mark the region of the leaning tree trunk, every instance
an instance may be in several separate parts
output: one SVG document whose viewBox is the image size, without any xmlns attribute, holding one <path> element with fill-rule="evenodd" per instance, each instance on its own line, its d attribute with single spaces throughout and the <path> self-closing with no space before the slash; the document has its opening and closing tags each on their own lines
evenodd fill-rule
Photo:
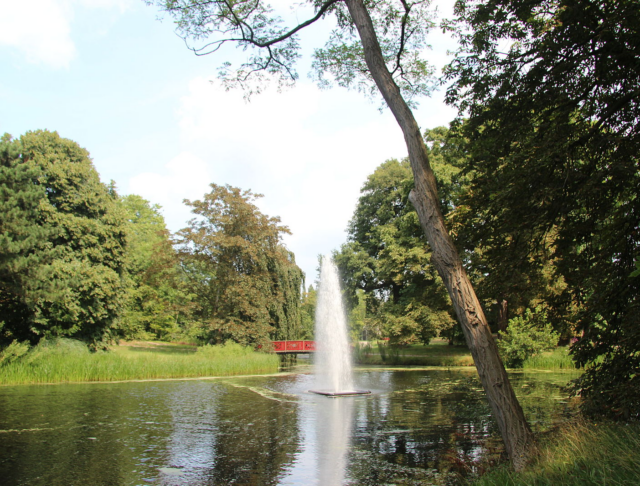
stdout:
<svg viewBox="0 0 640 486">
<path fill-rule="evenodd" d="M 432 249 L 432 262 L 444 282 L 452 301 L 483 386 L 505 444 L 506 449 L 515 470 L 521 470 L 531 457 L 534 445 L 533 435 L 510 383 L 482 309 L 462 264 L 461 260 L 444 223 L 444 219 L 440 210 L 435 177 L 428 161 L 428 153 L 416 121 L 386 66 L 371 19 L 362 0 L 345 0 L 362 42 L 367 65 L 381 93 L 403 131 L 415 180 L 415 188 L 411 191 L 410 199 L 417 212 L 423 229 Z"/>
</svg>

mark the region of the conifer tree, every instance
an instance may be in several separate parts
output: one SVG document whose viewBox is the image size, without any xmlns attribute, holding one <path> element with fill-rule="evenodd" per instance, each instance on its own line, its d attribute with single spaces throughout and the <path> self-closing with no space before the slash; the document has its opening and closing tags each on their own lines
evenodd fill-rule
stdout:
<svg viewBox="0 0 640 486">
<path fill-rule="evenodd" d="M 60 137 L 56 132 L 36 131 L 27 133 L 15 141 L 5 134 L 0 145 L 0 241 L 2 256 L 0 262 L 0 344 L 7 344 L 15 340 L 35 343 L 44 337 L 71 337 L 84 340 L 97 346 L 110 335 L 111 328 L 121 311 L 123 300 L 125 241 L 124 218 L 118 206 L 115 191 L 101 182 L 87 152 L 72 141 Z"/>
</svg>

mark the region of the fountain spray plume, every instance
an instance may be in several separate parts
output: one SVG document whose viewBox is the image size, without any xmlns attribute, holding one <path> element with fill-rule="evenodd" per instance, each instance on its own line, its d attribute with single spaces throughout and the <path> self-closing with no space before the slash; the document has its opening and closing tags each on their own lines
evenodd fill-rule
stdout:
<svg viewBox="0 0 640 486">
<path fill-rule="evenodd" d="M 347 329 L 347 321 L 345 309 L 343 303 L 337 267 L 330 257 L 324 256 L 321 261 L 321 269 L 315 320 L 315 339 L 316 343 L 315 366 L 316 385 L 318 389 L 312 392 L 331 396 L 350 395 L 371 393 L 368 391 L 354 389 L 352 368 L 352 360 Z"/>
</svg>

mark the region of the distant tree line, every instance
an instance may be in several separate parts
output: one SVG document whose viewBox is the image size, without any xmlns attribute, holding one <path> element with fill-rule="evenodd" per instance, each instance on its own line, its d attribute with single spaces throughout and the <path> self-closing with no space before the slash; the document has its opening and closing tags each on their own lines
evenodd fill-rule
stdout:
<svg viewBox="0 0 640 486">
<path fill-rule="evenodd" d="M 113 184 L 102 184 L 87 151 L 74 142 L 49 131 L 33 131 L 14 139 L 5 133 L 0 142 L 0 349 L 14 342 L 38 343 L 43 338 L 67 337 L 82 340 L 96 349 L 116 339 L 182 339 L 216 344 L 231 340 L 247 345 L 266 345 L 270 340 L 300 338 L 313 316 L 306 315 L 303 305 L 304 275 L 281 240 L 288 230 L 279 219 L 262 214 L 253 202 L 261 196 L 229 186 L 212 185 L 201 201 L 186 201 L 195 215 L 186 228 L 171 236 L 159 208 L 137 195 L 119 196 Z"/>
</svg>

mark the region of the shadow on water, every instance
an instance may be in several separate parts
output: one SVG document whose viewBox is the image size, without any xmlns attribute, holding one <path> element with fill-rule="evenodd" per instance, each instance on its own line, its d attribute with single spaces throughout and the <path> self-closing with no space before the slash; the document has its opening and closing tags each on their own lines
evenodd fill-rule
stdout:
<svg viewBox="0 0 640 486">
<path fill-rule="evenodd" d="M 306 393 L 313 383 L 312 375 L 302 372 L 268 376 L 193 381 L 0 387 L 0 476 L 3 485 L 72 485 L 76 484 L 121 485 L 153 484 L 162 485 L 299 485 L 458 484 L 461 477 L 471 474 L 502 455 L 502 446 L 475 372 L 471 370 L 394 370 L 375 368 L 358 370 L 355 385 L 374 391 L 370 396 L 332 398 Z M 573 375 L 544 373 L 512 373 L 513 385 L 536 432 L 544 431 L 573 412 L 574 405 L 561 388 Z"/>
</svg>

